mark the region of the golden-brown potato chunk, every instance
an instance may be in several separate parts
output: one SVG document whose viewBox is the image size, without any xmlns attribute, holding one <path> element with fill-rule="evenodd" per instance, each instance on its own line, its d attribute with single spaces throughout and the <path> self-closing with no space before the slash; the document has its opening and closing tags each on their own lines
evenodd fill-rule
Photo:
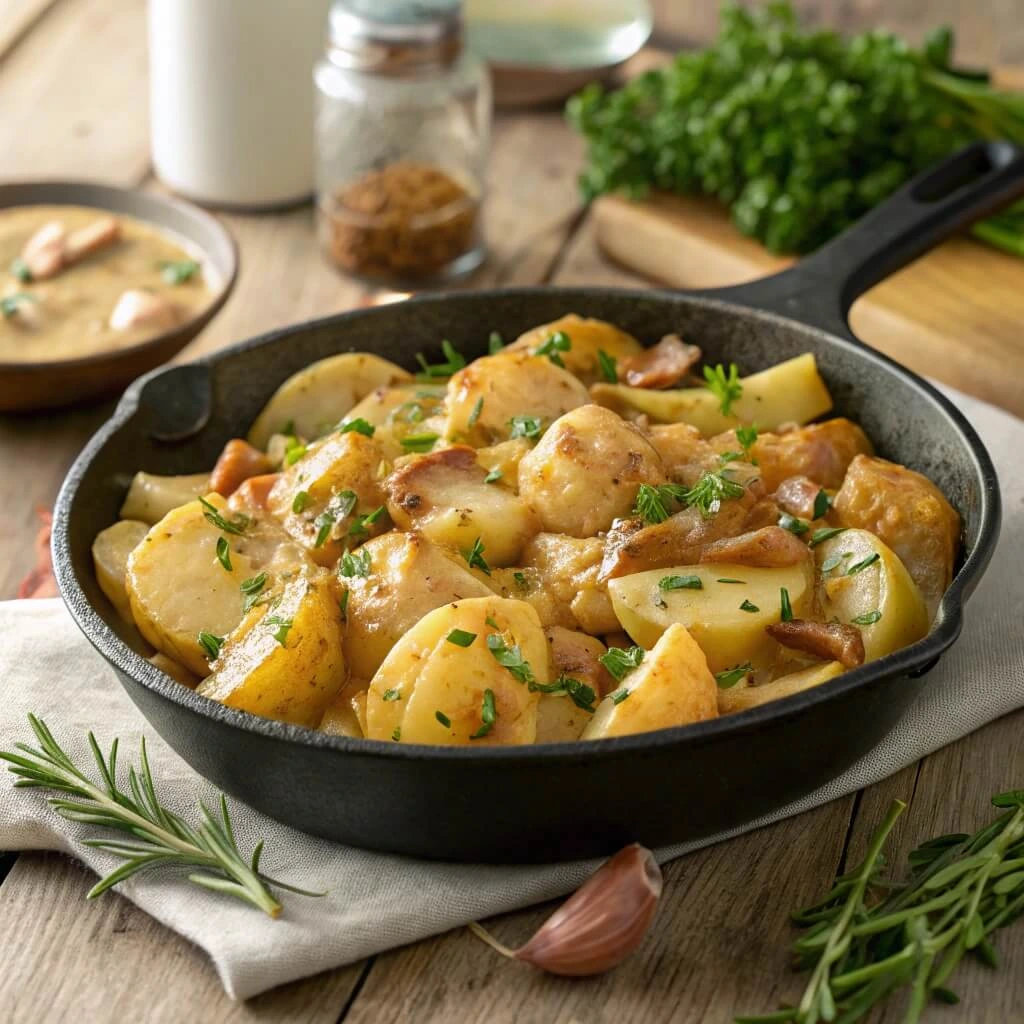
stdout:
<svg viewBox="0 0 1024 1024">
<path fill-rule="evenodd" d="M 489 596 L 492 591 L 467 570 L 464 561 L 460 564 L 421 534 L 392 531 L 367 542 L 359 553 L 370 558 L 371 572 L 366 576 L 353 576 L 342 581 L 349 593 L 346 603 L 347 628 L 345 645 L 348 664 L 352 675 L 364 679 L 372 678 L 394 644 L 428 612 L 442 605 L 468 598 Z"/>
<path fill-rule="evenodd" d="M 375 427 L 374 438 L 380 445 L 385 456 L 391 460 L 407 453 L 400 442 L 407 436 L 425 432 L 424 422 L 438 414 L 441 410 L 445 389 L 441 386 L 419 383 L 376 389 L 355 405 L 344 417 L 345 423 L 361 419 Z"/>
<path fill-rule="evenodd" d="M 716 469 L 720 464 L 720 453 L 702 436 L 697 428 L 685 423 L 652 425 L 648 433 L 650 442 L 661 458 L 668 480 L 688 487 L 693 486 L 704 472 Z"/>
<path fill-rule="evenodd" d="M 871 454 L 873 449 L 870 441 L 858 425 L 845 418 L 836 418 L 824 422 L 794 429 L 784 433 L 761 433 L 751 448 L 751 454 L 758 462 L 767 491 L 772 492 L 788 477 L 804 476 L 825 488 L 839 488 L 850 462 L 859 454 Z M 719 451 L 739 449 L 734 431 L 730 431 L 712 439 L 711 443 Z"/>
<path fill-rule="evenodd" d="M 555 350 L 567 369 L 587 385 L 604 378 L 600 369 L 599 350 L 616 361 L 643 354 L 643 347 L 636 338 L 612 324 L 598 319 L 582 318 L 575 314 L 569 314 L 552 322 L 535 327 L 521 335 L 508 347 L 508 351 L 535 351 L 557 332 L 562 332 L 569 337 L 570 347 L 566 350 Z"/>
<path fill-rule="evenodd" d="M 487 472 L 477 461 L 475 451 L 465 446 L 453 446 L 407 461 L 386 479 L 387 508 L 399 529 L 420 531 L 430 540 L 462 552 L 471 552 L 478 540 L 483 546 L 482 556 L 489 566 L 507 566 L 515 563 L 523 546 L 540 528 L 535 515 L 523 501 L 499 482 L 486 483 Z"/>
<path fill-rule="evenodd" d="M 92 551 L 97 580 L 105 595 L 122 618 L 130 624 L 133 620 L 126 585 L 127 565 L 132 551 L 138 546 L 149 531 L 147 524 L 136 520 L 121 520 L 99 533 L 93 542 Z"/>
<path fill-rule="evenodd" d="M 308 446 L 306 453 L 282 473 L 270 492 L 268 507 L 281 521 L 287 531 L 308 549 L 315 560 L 322 565 L 333 564 L 346 546 L 353 546 L 390 525 L 383 512 L 371 524 L 360 518 L 376 513 L 385 503 L 378 474 L 383 460 L 381 448 L 374 439 L 354 431 L 345 433 L 334 432 Z"/>
<path fill-rule="evenodd" d="M 224 704 L 259 716 L 315 728 L 345 682 L 341 613 L 329 578 L 314 579 L 299 578 L 286 585 L 278 602 L 253 608 L 237 631 L 227 639 L 212 666 L 213 672 L 196 691 Z"/>
<path fill-rule="evenodd" d="M 499 481 L 515 493 L 519 494 L 519 466 L 522 460 L 532 449 L 532 442 L 524 438 L 516 438 L 488 447 L 477 449 L 477 460 L 492 476 L 496 474 L 495 482 Z"/>
<path fill-rule="evenodd" d="M 575 538 L 560 534 L 542 533 L 535 537 L 523 550 L 523 564 L 527 579 L 553 602 L 558 614 L 550 623 L 579 629 L 591 634 L 602 634 L 618 630 L 619 624 L 605 586 L 598 578 L 605 545 L 597 538 Z M 525 595 L 524 600 L 531 601 L 532 591 Z"/>
<path fill-rule="evenodd" d="M 608 529 L 615 519 L 630 515 L 640 483 L 657 484 L 665 481 L 664 470 L 657 452 L 639 430 L 609 410 L 596 405 L 585 405 L 571 411 L 554 422 L 534 449 L 524 457 L 519 467 L 519 490 L 522 497 L 536 512 L 545 531 L 579 537 L 589 537 Z"/>
<path fill-rule="evenodd" d="M 588 392 L 575 376 L 543 357 L 533 356 L 526 352 L 503 352 L 496 355 L 480 358 L 455 374 L 449 381 L 446 401 L 448 414 L 445 436 L 450 440 L 481 447 L 509 439 L 513 431 L 513 420 L 519 416 L 539 419 L 542 430 L 564 413 L 590 401 Z"/>
<path fill-rule="evenodd" d="M 158 522 L 171 511 L 211 491 L 210 473 L 204 473 L 175 476 L 160 476 L 139 471 L 135 474 L 119 514 L 122 519 L 134 519 L 152 525 Z"/>
<path fill-rule="evenodd" d="M 538 704 L 536 743 L 576 741 L 590 720 L 599 701 L 614 688 L 615 682 L 598 659 L 606 653 L 606 647 L 597 639 L 586 634 L 556 626 L 545 630 L 550 649 L 553 677 L 574 680 L 557 693 L 542 693 Z"/>
</svg>

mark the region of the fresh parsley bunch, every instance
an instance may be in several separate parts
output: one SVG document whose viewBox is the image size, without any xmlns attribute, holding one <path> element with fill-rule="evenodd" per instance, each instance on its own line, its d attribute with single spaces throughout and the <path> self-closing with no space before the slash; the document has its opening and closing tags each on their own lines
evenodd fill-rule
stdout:
<svg viewBox="0 0 1024 1024">
<path fill-rule="evenodd" d="M 715 197 L 727 205 L 738 228 L 776 251 L 807 252 L 843 230 L 919 171 L 971 141 L 984 137 L 1024 141 L 1024 97 L 991 88 L 984 74 L 953 71 L 950 62 L 954 37 L 945 27 L 932 33 L 922 51 L 889 32 L 873 31 L 846 40 L 834 32 L 801 30 L 789 2 L 772 2 L 755 11 L 725 5 L 718 40 L 707 50 L 681 53 L 670 66 L 641 75 L 616 92 L 592 84 L 569 102 L 568 117 L 588 142 L 588 155 L 580 186 L 588 199 L 613 190 L 640 197 L 650 188 Z M 1024 256 L 1024 213 L 1019 212 L 980 237 Z"/>
</svg>

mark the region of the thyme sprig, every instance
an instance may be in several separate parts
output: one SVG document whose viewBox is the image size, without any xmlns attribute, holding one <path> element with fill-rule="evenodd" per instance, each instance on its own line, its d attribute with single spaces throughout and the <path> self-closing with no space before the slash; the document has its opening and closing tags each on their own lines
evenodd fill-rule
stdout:
<svg viewBox="0 0 1024 1024">
<path fill-rule="evenodd" d="M 772 1022 L 815 1024 L 819 1021 L 857 1021 L 899 989 L 910 989 L 904 1024 L 916 1024 L 929 1000 L 957 1001 L 945 984 L 961 960 L 968 952 L 993 968 L 998 963 L 989 935 L 1024 913 L 1024 789 L 996 795 L 991 803 L 1005 812 L 974 835 L 943 835 L 922 844 L 909 854 L 910 878 L 901 882 L 882 881 L 883 846 L 906 805 L 896 800 L 872 837 L 863 863 L 839 877 L 823 899 L 793 916 L 796 924 L 809 930 L 793 944 L 795 967 L 812 972 L 799 1004 L 769 1014 L 736 1018 L 737 1024 L 766 1024 Z"/>
<path fill-rule="evenodd" d="M 118 739 L 113 740 L 108 756 L 103 754 L 92 731 L 87 736 L 100 776 L 99 784 L 74 763 L 53 736 L 44 721 L 31 714 L 28 718 L 39 747 L 16 743 L 17 753 L 0 751 L 0 759 L 9 762 L 9 769 L 17 778 L 16 787 L 56 790 L 60 795 L 46 798 L 56 812 L 69 820 L 127 833 L 130 839 L 112 838 L 85 839 L 85 845 L 113 854 L 125 862 L 101 880 L 86 895 L 91 900 L 131 876 L 150 868 L 165 865 L 202 869 L 188 874 L 189 881 L 206 889 L 241 899 L 276 919 L 283 908 L 267 887 L 282 889 L 308 896 L 322 896 L 269 877 L 258 870 L 264 842 L 259 842 L 247 860 L 239 851 L 224 795 L 220 799 L 219 816 L 199 802 L 199 825 L 193 826 L 159 802 L 143 739 L 141 744 L 139 768 L 129 765 L 127 791 L 118 781 Z"/>
</svg>

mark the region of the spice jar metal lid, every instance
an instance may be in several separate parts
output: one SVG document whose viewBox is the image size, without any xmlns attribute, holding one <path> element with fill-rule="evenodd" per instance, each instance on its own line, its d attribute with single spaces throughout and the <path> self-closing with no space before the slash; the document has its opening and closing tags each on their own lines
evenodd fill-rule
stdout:
<svg viewBox="0 0 1024 1024">
<path fill-rule="evenodd" d="M 338 66 L 364 71 L 390 74 L 421 71 L 425 66 L 450 64 L 459 56 L 462 44 L 461 3 L 457 0 L 334 0 L 328 19 L 328 59 Z"/>
</svg>

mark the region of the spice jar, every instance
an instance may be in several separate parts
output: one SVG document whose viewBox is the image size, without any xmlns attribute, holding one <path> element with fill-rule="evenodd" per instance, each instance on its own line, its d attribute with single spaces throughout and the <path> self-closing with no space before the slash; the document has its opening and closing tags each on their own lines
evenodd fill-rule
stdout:
<svg viewBox="0 0 1024 1024">
<path fill-rule="evenodd" d="M 484 252 L 480 216 L 491 115 L 490 84 L 483 63 L 463 49 L 460 4 L 450 0 L 335 0 L 328 19 L 328 51 L 315 68 L 318 232 L 325 256 L 342 270 L 374 282 L 413 289 L 468 273 L 480 264 Z"/>
</svg>

